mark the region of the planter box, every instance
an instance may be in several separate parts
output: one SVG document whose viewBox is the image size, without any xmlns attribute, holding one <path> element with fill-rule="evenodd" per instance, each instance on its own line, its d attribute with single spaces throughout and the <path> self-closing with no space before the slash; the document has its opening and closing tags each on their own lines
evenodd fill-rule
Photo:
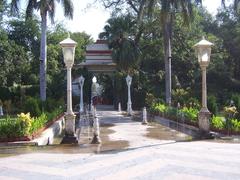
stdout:
<svg viewBox="0 0 240 180">
<path fill-rule="evenodd" d="M 23 142 L 30 141 L 34 140 L 35 138 L 40 137 L 42 133 L 52 126 L 56 123 L 57 124 L 59 124 L 55 122 L 61 121 L 62 122 L 64 118 L 64 114 L 63 113 L 61 114 L 56 117 L 51 121 L 50 121 L 45 125 L 46 126 L 40 129 L 36 132 L 31 135 L 27 136 L 19 137 L 3 138 L 0 138 L 0 142 L 6 143 L 7 142 L 14 142 L 19 141 Z"/>
<path fill-rule="evenodd" d="M 62 131 L 64 126 L 64 115 L 61 116 L 61 117 L 57 119 L 53 124 L 52 122 L 52 125 L 46 129 L 39 135 L 37 135 L 39 136 L 31 141 L 31 142 L 36 144 L 37 145 L 41 146 L 42 145 L 46 145 L 53 144 L 54 140 L 55 137 L 60 135 L 61 133 L 62 135 Z"/>
</svg>

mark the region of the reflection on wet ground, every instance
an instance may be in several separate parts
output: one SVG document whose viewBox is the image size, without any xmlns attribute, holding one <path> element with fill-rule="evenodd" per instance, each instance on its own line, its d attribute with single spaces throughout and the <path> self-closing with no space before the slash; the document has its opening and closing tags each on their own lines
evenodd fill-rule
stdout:
<svg viewBox="0 0 240 180">
<path fill-rule="evenodd" d="M 184 141 L 188 141 L 193 139 L 193 137 L 191 136 L 175 130 L 157 123 L 151 122 L 153 123 L 149 123 L 149 127 L 147 128 L 147 132 L 146 137 L 151 138 L 163 140 L 167 140 Z"/>
<path fill-rule="evenodd" d="M 66 145 L 58 144 L 61 142 L 62 136 L 59 137 L 55 139 L 55 141 L 53 145 L 43 146 L 10 146 L 0 147 L 0 157 L 5 157 L 23 154 L 34 153 L 72 153 L 70 154 L 77 153 L 102 153 L 117 150 L 122 150 L 127 148 L 128 146 L 128 142 L 126 141 L 121 140 L 117 141 L 112 141 L 108 139 L 109 134 L 114 133 L 114 131 L 110 129 L 108 129 L 114 125 L 112 124 L 102 124 L 100 130 L 100 135 L 102 143 L 100 144 L 91 144 L 92 137 L 91 136 L 87 137 L 87 135 L 81 133 L 81 137 L 79 141 L 79 144 L 75 145 Z M 85 129 L 81 131 L 86 131 L 86 129 Z"/>
<path fill-rule="evenodd" d="M 100 121 L 100 136 L 102 143 L 100 144 L 91 144 L 93 133 L 91 128 L 84 127 L 81 131 L 79 140 L 79 144 L 75 145 L 60 145 L 61 139 L 62 141 L 62 136 L 56 138 L 53 145 L 45 146 L 4 146 L 0 147 L 0 157 L 15 156 L 15 155 L 31 153 L 65 153 L 69 154 L 80 153 L 103 153 L 116 152 L 138 148 L 143 148 L 149 146 L 148 142 L 140 147 L 132 147 L 126 139 L 122 140 L 114 140 L 109 138 L 110 135 L 116 133 L 113 129 L 120 124 L 129 124 L 129 122 L 133 122 L 129 119 L 122 120 L 119 115 L 117 116 L 110 116 L 106 118 L 103 116 L 101 117 L 106 120 Z M 196 131 L 186 126 L 170 121 L 160 123 L 152 122 L 145 126 L 146 128 L 145 134 L 142 134 L 141 137 L 146 138 L 150 140 L 157 140 L 155 144 L 150 144 L 150 146 L 159 145 L 159 140 L 169 141 L 165 143 L 173 143 L 181 141 L 187 141 L 196 140 Z M 221 139 L 211 140 L 208 141 L 221 142 L 227 142 L 240 143 L 239 139 L 232 141 Z M 133 120 L 141 121 L 141 118 L 137 118 Z M 134 131 L 135 127 L 132 127 Z"/>
</svg>

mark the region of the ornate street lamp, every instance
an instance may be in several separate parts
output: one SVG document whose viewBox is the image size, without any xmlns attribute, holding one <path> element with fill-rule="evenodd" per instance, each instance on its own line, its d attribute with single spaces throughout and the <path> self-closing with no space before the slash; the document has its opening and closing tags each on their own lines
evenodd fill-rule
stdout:
<svg viewBox="0 0 240 180">
<path fill-rule="evenodd" d="M 90 143 L 95 144 L 100 144 L 101 142 L 100 136 L 99 121 L 97 116 L 96 113 L 97 96 L 98 95 L 97 92 L 97 78 L 94 76 L 92 79 L 92 89 L 91 87 L 92 92 L 91 97 L 92 95 L 91 100 L 92 106 L 93 122 L 93 129 L 94 129 L 92 142 Z"/>
<path fill-rule="evenodd" d="M 72 110 L 72 88 L 71 69 L 72 67 L 74 62 L 75 50 L 77 43 L 71 39 L 69 34 L 68 33 L 68 38 L 60 42 L 60 44 L 62 48 L 64 60 L 67 70 L 67 111 L 65 114 L 65 134 L 62 141 L 63 144 L 67 144 L 78 143 L 77 136 L 76 138 L 75 131 L 75 115 Z"/>
<path fill-rule="evenodd" d="M 80 88 L 80 107 L 79 111 L 81 114 L 84 110 L 83 105 L 83 87 L 85 78 L 82 76 L 80 76 L 78 80 L 79 80 Z"/>
<path fill-rule="evenodd" d="M 201 41 L 194 45 L 195 50 L 198 58 L 198 61 L 202 71 L 202 107 L 198 115 L 198 122 L 200 130 L 203 133 L 208 133 L 210 125 L 209 124 L 209 119 L 211 114 L 208 109 L 207 106 L 207 93 L 206 74 L 206 69 L 209 64 L 210 60 L 211 50 L 211 46 L 214 44 L 208 41 L 203 37 L 203 38 Z"/>
<path fill-rule="evenodd" d="M 128 98 L 127 109 L 128 115 L 132 115 L 132 106 L 131 97 L 130 88 L 132 80 L 132 77 L 128 75 L 126 78 L 126 80 L 128 88 Z"/>
</svg>

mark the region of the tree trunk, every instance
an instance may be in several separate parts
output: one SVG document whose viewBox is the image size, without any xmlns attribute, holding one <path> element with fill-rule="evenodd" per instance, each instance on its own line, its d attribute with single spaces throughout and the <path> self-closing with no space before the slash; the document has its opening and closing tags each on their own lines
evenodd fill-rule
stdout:
<svg viewBox="0 0 240 180">
<path fill-rule="evenodd" d="M 171 87 L 172 83 L 171 76 L 171 21 L 169 17 L 167 17 L 164 23 L 164 53 L 165 71 L 165 93 L 166 103 L 169 105 L 171 105 Z"/>
<path fill-rule="evenodd" d="M 45 12 L 41 14 L 42 21 L 41 22 L 41 38 L 40 55 L 40 95 L 41 101 L 45 101 L 46 99 L 46 78 L 47 60 L 47 46 L 46 42 L 47 24 L 47 12 Z"/>
</svg>

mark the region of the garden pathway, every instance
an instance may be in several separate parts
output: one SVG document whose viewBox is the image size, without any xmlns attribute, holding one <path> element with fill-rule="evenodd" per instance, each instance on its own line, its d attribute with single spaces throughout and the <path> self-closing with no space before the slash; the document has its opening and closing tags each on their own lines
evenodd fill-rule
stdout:
<svg viewBox="0 0 240 180">
<path fill-rule="evenodd" d="M 0 158 L 0 178 L 5 180 L 10 179 L 68 179 L 112 179 L 116 180 L 133 179 L 202 179 L 240 179 L 240 143 L 221 143 L 213 141 L 183 141 L 189 138 L 187 135 L 165 127 L 156 124 L 152 124 L 148 126 L 141 125 L 141 122 L 133 121 L 128 117 L 123 116 L 119 113 L 108 109 L 98 111 L 101 126 L 101 133 L 102 145 L 88 145 L 80 140 L 80 145 L 68 146 L 59 145 L 39 147 L 22 147 L 15 149 L 10 147 L 6 150 L 0 149 L 1 156 L 8 156 Z"/>
</svg>

